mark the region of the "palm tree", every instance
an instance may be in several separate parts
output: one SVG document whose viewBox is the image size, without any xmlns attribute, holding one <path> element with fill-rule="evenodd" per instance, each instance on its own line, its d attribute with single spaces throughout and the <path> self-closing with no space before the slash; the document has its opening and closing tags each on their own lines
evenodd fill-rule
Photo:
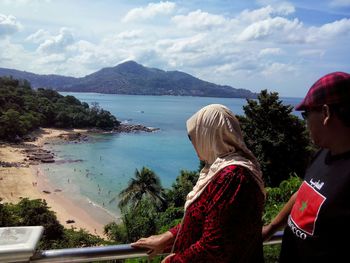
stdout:
<svg viewBox="0 0 350 263">
<path fill-rule="evenodd" d="M 159 178 L 153 171 L 146 167 L 142 167 L 141 171 L 136 169 L 134 177 L 130 181 L 127 187 L 119 193 L 119 198 L 120 200 L 118 205 L 121 209 L 129 205 L 132 207 L 137 207 L 140 203 L 140 202 L 144 197 L 148 197 L 152 199 L 157 204 L 161 203 L 161 208 L 166 208 L 167 204 L 166 200 L 163 196 L 164 192 Z"/>
</svg>

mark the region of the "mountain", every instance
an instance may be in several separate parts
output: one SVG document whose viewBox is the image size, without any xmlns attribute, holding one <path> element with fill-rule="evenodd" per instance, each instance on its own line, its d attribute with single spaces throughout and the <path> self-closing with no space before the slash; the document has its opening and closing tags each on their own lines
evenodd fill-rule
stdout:
<svg viewBox="0 0 350 263">
<path fill-rule="evenodd" d="M 25 71 L 21 71 L 13 69 L 0 68 L 0 77 L 3 76 L 11 76 L 16 79 L 24 79 L 28 80 L 33 88 L 45 87 L 55 89 L 57 89 L 57 87 L 69 85 L 74 82 L 77 78 L 72 77 L 68 77 L 57 75 L 52 74 L 48 75 L 41 75 L 28 72 Z"/>
<path fill-rule="evenodd" d="M 34 89 L 41 87 L 54 89 L 58 91 L 81 92 L 91 92 L 113 94 L 146 95 L 165 95 L 188 96 L 213 97 L 255 98 L 257 94 L 245 89 L 238 89 L 225 85 L 219 85 L 198 79 L 186 73 L 178 71 L 166 71 L 154 68 L 145 67 L 133 61 L 128 61 L 113 67 L 105 68 L 84 77 L 78 78 L 55 75 L 41 75 L 12 69 L 0 68 L 0 76 L 11 76 L 18 79 L 25 79 L 29 81 Z"/>
</svg>

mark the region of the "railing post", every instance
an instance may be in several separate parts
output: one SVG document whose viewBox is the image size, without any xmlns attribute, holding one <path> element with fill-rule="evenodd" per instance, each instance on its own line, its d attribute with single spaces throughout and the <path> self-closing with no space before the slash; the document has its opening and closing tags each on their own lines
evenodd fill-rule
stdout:
<svg viewBox="0 0 350 263">
<path fill-rule="evenodd" d="M 33 255 L 36 249 L 38 243 L 42 235 L 44 228 L 41 226 L 25 226 L 21 227 L 0 227 L 0 262 L 28 262 Z"/>
</svg>

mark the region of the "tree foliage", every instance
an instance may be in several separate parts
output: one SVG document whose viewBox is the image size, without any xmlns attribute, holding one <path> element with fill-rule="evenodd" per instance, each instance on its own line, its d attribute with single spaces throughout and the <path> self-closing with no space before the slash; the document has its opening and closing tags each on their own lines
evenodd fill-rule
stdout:
<svg viewBox="0 0 350 263">
<path fill-rule="evenodd" d="M 66 229 L 60 224 L 54 212 L 49 209 L 45 200 L 40 199 L 30 200 L 27 198 L 23 198 L 16 204 L 5 203 L 5 204 L 0 203 L 0 227 L 21 226 L 44 226 L 44 232 L 39 244 L 39 249 L 67 248 L 74 247 L 94 246 L 105 243 L 102 239 L 88 233 L 84 230 Z"/>
<path fill-rule="evenodd" d="M 176 179 L 175 183 L 173 184 L 171 189 L 167 192 L 167 198 L 169 203 L 175 207 L 182 207 L 185 203 L 187 194 L 191 191 L 193 187 L 196 183 L 199 175 L 197 171 L 191 171 L 181 170 L 179 175 Z"/>
<path fill-rule="evenodd" d="M 258 159 L 264 176 L 265 182 L 268 186 L 278 186 L 280 182 L 288 178 L 291 174 L 295 173 L 302 177 L 311 154 L 310 140 L 306 130 L 304 121 L 292 114 L 293 107 L 289 105 L 284 105 L 276 92 L 269 93 L 264 89 L 258 96 L 258 100 L 247 100 L 247 105 L 243 107 L 246 116 L 239 116 L 239 119 L 247 146 L 255 155 Z"/>
<path fill-rule="evenodd" d="M 287 180 L 283 180 L 278 187 L 266 187 L 266 198 L 265 209 L 263 219 L 265 223 L 269 223 L 277 214 L 289 199 L 299 188 L 302 181 L 301 178 L 294 174 L 294 175 L 290 176 Z"/>
<path fill-rule="evenodd" d="M 34 129 L 41 127 L 76 128 L 85 128 L 94 127 L 107 130 L 113 129 L 121 123 L 109 112 L 98 107 L 89 108 L 88 103 L 82 103 L 72 95 L 64 96 L 53 90 L 39 88 L 38 90 L 31 89 L 29 82 L 16 80 L 11 78 L 0 78 L 0 139 L 11 140 L 18 140 Z"/>
<path fill-rule="evenodd" d="M 121 203 L 122 223 L 118 224 L 114 223 L 108 224 L 105 228 L 105 232 L 109 238 L 119 243 L 127 243 L 132 242 L 141 237 L 163 232 L 176 225 L 180 222 L 183 215 L 183 206 L 188 192 L 192 189 L 196 182 L 198 177 L 198 172 L 181 170 L 179 175 L 169 191 L 163 191 L 162 187 L 158 188 L 161 184 L 159 178 L 155 178 L 155 173 L 148 168 L 143 167 L 140 172 L 136 169 L 135 178 L 131 179 L 129 184 L 121 193 Z M 156 197 L 160 193 L 162 197 L 161 201 Z M 154 194 L 154 189 L 158 189 L 157 194 Z M 159 207 L 160 202 L 162 205 L 160 210 Z M 151 190 L 153 194 L 147 192 Z"/>
<path fill-rule="evenodd" d="M 164 191 L 161 185 L 159 177 L 153 171 L 146 167 L 142 167 L 140 171 L 136 169 L 134 176 L 130 181 L 128 185 L 124 190 L 120 192 L 119 197 L 120 198 L 119 205 L 120 208 L 125 208 L 126 206 L 130 206 L 135 209 L 141 202 L 140 201 L 145 197 L 151 198 L 156 205 L 160 208 L 165 208 L 166 204 L 166 201 L 164 197 Z"/>
<path fill-rule="evenodd" d="M 150 199 L 148 196 L 144 196 L 143 199 L 139 200 L 137 206 L 132 207 L 128 206 L 123 208 L 122 213 L 122 223 L 118 224 L 112 223 L 105 226 L 105 232 L 109 238 L 114 240 L 119 243 L 129 243 L 135 241 L 141 237 L 145 237 L 157 232 L 156 220 L 159 214 L 159 213 L 154 204 L 154 200 Z"/>
<path fill-rule="evenodd" d="M 291 196 L 291 195 L 297 191 L 302 182 L 301 178 L 295 175 L 290 176 L 287 180 L 283 180 L 278 187 L 266 187 L 266 200 L 264 212 L 263 219 L 264 224 L 270 223 L 273 218 L 277 215 Z M 279 255 L 280 251 L 280 244 L 275 244 L 277 245 L 264 246 L 264 255 L 266 263 L 273 262 L 278 262 Z"/>
</svg>

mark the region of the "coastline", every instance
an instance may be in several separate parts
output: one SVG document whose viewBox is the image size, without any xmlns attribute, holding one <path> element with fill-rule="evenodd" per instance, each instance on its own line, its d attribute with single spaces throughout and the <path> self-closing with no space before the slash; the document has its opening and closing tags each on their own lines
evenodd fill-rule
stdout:
<svg viewBox="0 0 350 263">
<path fill-rule="evenodd" d="M 31 146 L 41 148 L 52 139 L 57 138 L 65 134 L 84 134 L 88 130 L 69 130 L 51 129 L 45 128 L 33 133 L 35 140 L 31 142 L 26 142 L 22 144 L 10 144 L 8 143 L 0 144 L 0 161 L 12 164 L 11 166 L 7 167 L 0 166 L 0 196 L 3 200 L 2 203 L 16 203 L 20 201 L 20 198 L 39 199 L 44 199 L 51 210 L 55 212 L 58 220 L 66 228 L 84 229 L 90 233 L 105 238 L 103 231 L 104 225 L 111 222 L 118 221 L 118 218 L 114 216 L 106 210 L 82 198 L 78 201 L 65 194 L 64 189 L 57 189 L 39 165 L 28 160 L 26 155 L 23 151 L 26 146 Z M 67 220 L 73 220 L 75 223 L 67 223 Z"/>
</svg>

